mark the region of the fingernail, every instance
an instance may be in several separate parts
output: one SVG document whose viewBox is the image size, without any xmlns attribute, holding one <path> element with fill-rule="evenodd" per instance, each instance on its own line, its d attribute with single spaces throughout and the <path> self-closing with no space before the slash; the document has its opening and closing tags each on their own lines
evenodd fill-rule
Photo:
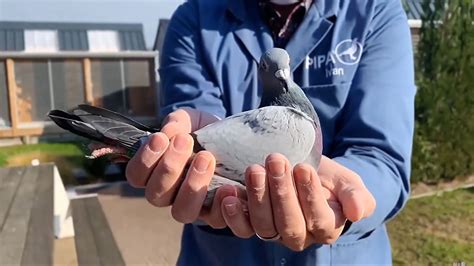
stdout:
<svg viewBox="0 0 474 266">
<path fill-rule="evenodd" d="M 189 138 L 185 136 L 179 135 L 178 135 L 174 138 L 173 143 L 173 147 L 178 151 L 186 151 L 186 150 L 188 147 L 189 142 Z"/>
<path fill-rule="evenodd" d="M 250 175 L 251 183 L 254 188 L 259 189 L 263 188 L 265 185 L 265 173 L 263 172 L 251 172 Z"/>
<path fill-rule="evenodd" d="M 194 162 L 193 166 L 196 172 L 201 173 L 205 173 L 209 166 L 209 161 L 206 156 L 197 156 L 197 157 Z"/>
<path fill-rule="evenodd" d="M 279 160 L 272 160 L 268 162 L 268 166 L 271 176 L 276 177 L 281 177 L 284 175 L 285 171 L 285 164 L 283 161 Z"/>
<path fill-rule="evenodd" d="M 149 141 L 148 144 L 149 147 L 151 151 L 157 153 L 161 153 L 163 149 L 163 142 L 162 138 L 156 135 L 152 135 L 154 136 L 151 136 Z"/>
<path fill-rule="evenodd" d="M 297 179 L 299 183 L 303 185 L 307 185 L 310 184 L 311 179 L 310 178 L 310 170 L 305 167 L 299 167 L 296 174 L 297 174 L 298 179 Z"/>
<path fill-rule="evenodd" d="M 230 216 L 234 216 L 237 212 L 236 204 L 234 203 L 230 203 L 232 204 L 225 204 L 224 206 L 226 210 L 226 213 Z"/>
</svg>

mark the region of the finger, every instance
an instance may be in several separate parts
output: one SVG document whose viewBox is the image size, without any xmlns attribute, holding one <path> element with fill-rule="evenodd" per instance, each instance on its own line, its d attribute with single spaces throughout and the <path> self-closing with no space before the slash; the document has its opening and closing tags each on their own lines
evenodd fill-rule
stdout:
<svg viewBox="0 0 474 266">
<path fill-rule="evenodd" d="M 229 196 L 238 197 L 237 192 L 235 187 L 231 185 L 225 185 L 219 188 L 218 188 L 215 194 L 213 202 L 211 208 L 207 210 L 206 209 L 201 212 L 200 218 L 204 221 L 210 226 L 215 229 L 221 229 L 227 227 L 226 223 L 223 216 L 221 209 L 221 204 L 223 199 Z"/>
<path fill-rule="evenodd" d="M 293 172 L 299 200 L 306 222 L 306 228 L 313 236 L 317 243 L 331 244 L 336 241 L 343 227 L 345 220 L 342 214 L 342 211 L 336 212 L 332 209 L 328 203 L 326 194 L 313 167 L 306 164 L 299 164 L 294 167 Z"/>
<path fill-rule="evenodd" d="M 248 238 L 254 235 L 254 232 L 250 224 L 250 221 L 245 211 L 246 209 L 245 204 L 236 197 L 230 196 L 222 199 L 221 209 L 225 221 L 228 226 L 235 235 L 242 238 Z"/>
<path fill-rule="evenodd" d="M 355 222 L 360 220 L 371 215 L 374 210 L 376 205 L 375 200 L 369 191 L 362 185 L 346 185 L 336 190 L 339 200 L 341 203 L 344 214 L 350 221 Z"/>
<path fill-rule="evenodd" d="M 193 140 L 189 134 L 179 134 L 171 139 L 171 143 L 154 169 L 146 186 L 145 195 L 148 201 L 153 205 L 161 207 L 170 205 L 176 193 L 181 181 L 181 176 L 188 161 L 192 154 Z"/>
<path fill-rule="evenodd" d="M 160 131 L 166 134 L 170 139 L 178 134 L 186 133 L 190 133 L 192 128 L 192 122 L 191 117 L 188 112 L 183 109 L 179 109 L 169 114 L 164 120 L 163 125 Z"/>
<path fill-rule="evenodd" d="M 209 152 L 205 151 L 200 151 L 195 157 L 187 173 L 186 177 L 180 186 L 172 207 L 171 212 L 174 219 L 183 223 L 190 223 L 196 220 L 199 215 L 208 190 L 208 186 L 214 173 L 215 167 L 215 160 L 213 155 Z"/>
<path fill-rule="evenodd" d="M 269 186 L 271 202 L 276 229 L 280 234 L 284 243 L 290 248 L 294 250 L 301 250 L 304 248 L 306 235 L 306 227 L 304 217 L 299 204 L 291 172 L 291 167 L 287 159 L 282 154 L 272 154 L 267 157 L 266 163 L 267 177 L 269 182 Z"/>
<path fill-rule="evenodd" d="M 359 220 L 372 214 L 375 208 L 376 204 L 375 200 L 370 192 L 368 191 L 359 175 L 335 161 L 323 156 L 320 165 L 318 173 L 321 178 L 322 185 L 327 188 L 335 194 L 342 206 L 344 214 L 348 219 L 354 222 Z"/>
<path fill-rule="evenodd" d="M 200 111 L 187 107 L 183 107 L 182 109 L 186 111 L 190 117 L 191 121 L 191 132 L 192 132 L 216 121 L 220 119 L 216 116 L 206 112 Z"/>
<path fill-rule="evenodd" d="M 249 213 L 251 224 L 257 234 L 265 238 L 271 238 L 277 234 L 273 219 L 273 214 L 266 176 L 265 168 L 259 165 L 251 165 L 247 170 L 245 176 L 246 176 L 247 194 Z"/>
<path fill-rule="evenodd" d="M 130 159 L 129 157 L 122 155 L 112 155 L 110 159 L 111 163 L 116 164 L 123 163 L 127 163 Z"/>
<path fill-rule="evenodd" d="M 162 133 L 156 133 L 149 136 L 148 142 L 141 146 L 137 152 L 130 160 L 127 165 L 126 170 L 126 177 L 128 181 L 132 186 L 137 187 L 144 187 L 148 180 L 155 166 L 167 148 L 169 144 L 168 137 Z"/>
</svg>

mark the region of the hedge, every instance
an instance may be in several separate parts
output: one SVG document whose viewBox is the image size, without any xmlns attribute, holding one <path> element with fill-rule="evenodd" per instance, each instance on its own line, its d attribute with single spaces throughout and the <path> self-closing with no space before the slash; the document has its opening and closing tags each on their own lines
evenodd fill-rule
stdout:
<svg viewBox="0 0 474 266">
<path fill-rule="evenodd" d="M 425 0 L 420 40 L 416 55 L 416 80 L 418 89 L 415 103 L 416 121 L 412 167 L 412 182 L 436 183 L 443 180 L 450 180 L 457 177 L 470 175 L 474 173 L 474 66 L 473 62 L 474 46 L 474 30 L 472 16 L 474 9 L 472 0 L 451 0 L 448 5 L 447 0 Z"/>
</svg>

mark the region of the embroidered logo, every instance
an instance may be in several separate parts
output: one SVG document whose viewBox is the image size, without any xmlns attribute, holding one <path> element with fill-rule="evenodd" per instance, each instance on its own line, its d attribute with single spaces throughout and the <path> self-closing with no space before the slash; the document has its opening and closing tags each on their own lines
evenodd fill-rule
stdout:
<svg viewBox="0 0 474 266">
<path fill-rule="evenodd" d="M 354 40 L 348 39 L 339 43 L 335 48 L 334 53 L 337 59 L 341 64 L 348 65 L 353 65 L 357 64 L 360 60 L 362 54 L 363 48 L 362 44 L 355 39 Z"/>
</svg>

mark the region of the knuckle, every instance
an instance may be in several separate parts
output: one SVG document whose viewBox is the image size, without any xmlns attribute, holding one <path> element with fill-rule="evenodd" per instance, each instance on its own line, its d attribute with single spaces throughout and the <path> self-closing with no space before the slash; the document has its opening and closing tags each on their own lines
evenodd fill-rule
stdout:
<svg viewBox="0 0 474 266">
<path fill-rule="evenodd" d="M 160 193 L 158 193 L 155 191 L 153 191 L 147 187 L 145 190 L 145 197 L 150 204 L 156 207 L 162 207 L 169 206 L 171 202 L 167 202 Z"/>
<path fill-rule="evenodd" d="M 327 238 L 324 244 L 333 244 L 337 241 L 338 237 L 334 236 Z"/>
<path fill-rule="evenodd" d="M 303 251 L 305 247 L 304 242 L 306 242 L 302 239 L 292 239 L 290 240 L 286 240 L 285 243 L 287 247 L 294 251 L 298 252 Z"/>
<path fill-rule="evenodd" d="M 320 234 L 324 232 L 327 232 L 330 228 L 334 228 L 334 223 L 328 220 L 324 219 L 319 219 L 308 223 L 308 231 L 313 232 L 316 234 Z"/>
<path fill-rule="evenodd" d="M 272 191 L 275 195 L 277 197 L 282 199 L 286 199 L 288 196 L 290 192 L 290 189 L 284 184 L 274 184 L 273 187 L 273 191 Z"/>
<path fill-rule="evenodd" d="M 135 174 L 136 171 L 129 166 L 126 167 L 125 175 L 129 184 L 133 187 L 138 188 L 145 186 L 145 182 L 144 178 L 137 177 Z"/>
<path fill-rule="evenodd" d="M 172 218 L 179 222 L 184 223 L 191 223 L 198 217 L 191 214 L 188 211 L 181 208 L 177 207 L 173 205 L 171 209 Z"/>
<path fill-rule="evenodd" d="M 160 166 L 160 171 L 158 171 L 161 175 L 162 176 L 170 176 L 175 177 L 179 175 L 180 175 L 181 171 L 177 165 L 176 166 L 176 162 L 169 159 L 163 158 L 162 164 Z"/>
<path fill-rule="evenodd" d="M 145 197 L 148 202 L 152 205 L 156 207 L 165 207 L 171 205 L 171 200 L 167 199 L 165 193 L 163 193 L 161 188 L 159 187 L 153 186 L 149 184 L 145 189 Z"/>
<path fill-rule="evenodd" d="M 305 233 L 303 231 L 297 230 L 284 230 L 280 233 L 282 237 L 287 244 L 288 244 L 291 249 L 296 248 L 296 249 L 301 246 L 305 247 L 304 246 L 305 241 L 304 240 Z"/>
<path fill-rule="evenodd" d="M 338 239 L 338 235 L 334 232 L 329 232 L 328 230 L 324 230 L 320 229 L 322 230 L 317 230 L 311 231 L 311 233 L 316 241 L 321 244 L 332 244 Z"/>
<path fill-rule="evenodd" d="M 190 173 L 183 182 L 180 187 L 180 190 L 185 191 L 189 194 L 200 194 L 205 190 L 207 190 L 205 180 L 201 178 L 196 178 L 196 176 L 194 176 L 193 172 L 190 172 Z"/>
</svg>

